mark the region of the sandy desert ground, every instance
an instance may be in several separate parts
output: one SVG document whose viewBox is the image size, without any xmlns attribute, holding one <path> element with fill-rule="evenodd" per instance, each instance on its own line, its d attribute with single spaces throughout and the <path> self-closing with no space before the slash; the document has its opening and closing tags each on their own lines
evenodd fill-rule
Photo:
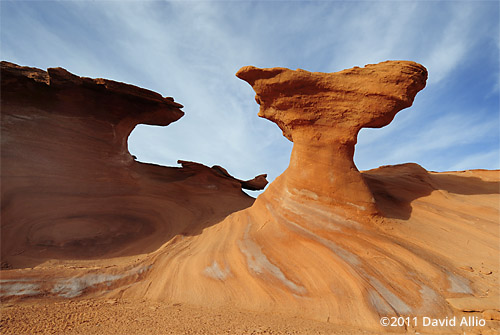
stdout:
<svg viewBox="0 0 500 335">
<path fill-rule="evenodd" d="M 169 334 L 173 335 L 182 334 L 237 334 L 254 335 L 263 334 L 270 335 L 289 334 L 346 335 L 350 334 L 375 335 L 382 332 L 368 330 L 353 326 L 344 326 L 296 317 L 292 317 L 275 314 L 265 314 L 231 308 L 220 308 L 214 309 L 184 305 L 180 303 L 166 303 L 142 301 L 130 301 L 111 299 L 54 300 L 38 300 L 3 304 L 0 328 L 1 334 Z M 442 334 L 478 334 L 489 335 L 498 334 L 498 331 L 490 327 L 499 324 L 490 322 L 488 328 L 478 329 L 473 327 L 467 328 L 460 332 L 452 331 L 438 332 Z M 409 328 L 403 333 L 412 334 L 436 334 L 435 331 L 424 332 Z M 395 332 L 384 332 L 384 334 L 402 334 L 402 329 Z M 473 314 L 480 318 L 481 314 Z"/>
</svg>

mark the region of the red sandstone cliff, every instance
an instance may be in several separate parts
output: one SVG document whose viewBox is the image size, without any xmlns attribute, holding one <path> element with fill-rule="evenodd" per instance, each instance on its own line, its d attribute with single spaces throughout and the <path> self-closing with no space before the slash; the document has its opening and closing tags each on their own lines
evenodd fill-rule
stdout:
<svg viewBox="0 0 500 335">
<path fill-rule="evenodd" d="M 136 162 L 127 149 L 127 138 L 138 123 L 165 126 L 182 117 L 181 105 L 156 93 L 130 85 L 103 79 L 94 79 L 78 77 L 61 68 L 43 70 L 2 62 L 1 67 L 1 177 L 2 221 L 1 248 L 3 266 L 17 268 L 38 264 L 47 259 L 102 257 L 106 255 L 123 255 L 153 251 L 176 235 L 196 231 L 214 220 L 219 220 L 229 213 L 250 206 L 254 200 L 241 192 L 241 185 L 261 190 L 267 183 L 265 176 L 260 176 L 259 181 L 241 181 L 220 172 L 220 167 L 211 169 L 200 164 L 183 162 L 183 168 L 164 167 Z M 212 206 L 211 201 L 224 202 L 225 206 Z"/>
</svg>

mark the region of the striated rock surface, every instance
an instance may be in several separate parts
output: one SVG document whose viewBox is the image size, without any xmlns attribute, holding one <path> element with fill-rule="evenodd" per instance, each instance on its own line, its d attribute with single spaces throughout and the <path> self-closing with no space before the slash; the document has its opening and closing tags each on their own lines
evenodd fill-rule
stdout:
<svg viewBox="0 0 500 335">
<path fill-rule="evenodd" d="M 351 161 L 358 131 L 363 127 L 380 127 L 388 124 L 400 109 L 410 106 L 416 93 L 425 86 L 426 70 L 414 62 L 388 62 L 329 74 L 310 73 L 302 70 L 242 68 L 237 74 L 254 86 L 261 109 L 259 114 L 277 123 L 294 145 L 289 168 L 254 201 L 241 192 L 241 186 L 265 187 L 263 175 L 249 181 L 239 181 L 218 165 L 211 168 L 181 160 L 182 168 L 169 168 L 135 162 L 126 151 L 126 140 L 114 134 L 126 134 L 146 114 L 151 122 L 171 122 L 180 115 L 179 107 L 161 97 L 150 99 L 151 93 L 118 95 L 112 105 L 107 97 L 123 90 L 118 83 L 107 84 L 111 91 L 91 80 L 68 77 L 66 92 L 51 86 L 51 72 L 5 66 L 12 73 L 9 85 L 19 85 L 2 98 L 2 260 L 8 263 L 2 273 L 0 296 L 12 299 L 29 296 L 74 298 L 104 296 L 114 301 L 158 301 L 170 304 L 191 304 L 222 310 L 252 310 L 258 313 L 304 317 L 337 325 L 358 327 L 356 331 L 441 333 L 486 332 L 496 328 L 499 295 L 499 234 L 500 172 L 480 170 L 442 173 L 429 172 L 414 163 L 384 167 L 360 173 Z M 421 325 L 382 328 L 379 318 L 389 316 L 447 318 L 473 315 L 488 318 L 485 328 L 458 326 L 431 328 Z M 139 105 L 153 99 L 127 118 L 130 98 Z"/>
<path fill-rule="evenodd" d="M 341 325 L 354 325 L 382 332 L 389 329 L 379 325 L 382 316 L 402 316 L 443 318 L 463 315 L 471 310 L 449 302 L 466 297 L 461 306 L 473 303 L 477 311 L 492 310 L 491 301 L 499 301 L 499 263 L 492 255 L 498 254 L 499 171 L 476 171 L 448 173 L 431 173 L 416 164 L 407 164 L 359 173 L 351 160 L 357 133 L 362 126 L 382 126 L 388 123 L 401 108 L 409 106 L 418 90 L 425 86 L 426 70 L 413 62 L 386 62 L 361 69 L 346 70 L 333 74 L 312 74 L 281 69 L 261 70 L 245 67 L 237 74 L 255 86 L 261 114 L 275 121 L 295 143 L 289 168 L 262 193 L 250 208 L 234 213 L 189 241 L 172 246 L 170 255 L 163 254 L 156 259 L 156 266 L 142 283 L 124 291 L 123 297 L 145 297 L 156 300 L 177 301 L 206 306 L 231 306 L 269 313 L 291 314 Z M 462 326 L 438 328 L 438 332 L 452 333 L 466 329 Z M 343 104 L 345 121 L 335 108 Z M 356 97 L 349 100 L 349 93 L 341 94 L 343 86 Z M 468 269 L 481 267 L 486 275 Z M 413 328 L 419 331 L 427 330 L 420 325 Z M 323 99 L 330 100 L 330 109 Z"/>
<path fill-rule="evenodd" d="M 37 265 L 48 259 L 94 258 L 115 255 L 131 255 L 155 250 L 179 233 L 194 234 L 204 227 L 232 212 L 249 206 L 254 200 L 241 192 L 242 182 L 199 164 L 199 169 L 166 167 L 140 163 L 134 160 L 128 151 L 127 138 L 138 123 L 165 126 L 183 117 L 182 106 L 169 97 L 130 85 L 109 80 L 78 77 L 61 68 L 42 70 L 1 62 L 1 201 L 1 244 L 2 268 L 20 268 Z M 216 201 L 226 204 L 219 207 Z"/>
<path fill-rule="evenodd" d="M 322 73 L 282 68 L 262 69 L 250 66 L 241 68 L 236 75 L 250 84 L 256 92 L 256 101 L 260 106 L 259 116 L 273 121 L 282 129 L 284 136 L 294 143 L 290 164 L 287 170 L 282 176 L 284 192 L 289 192 L 299 197 L 311 197 L 320 202 L 356 210 L 360 213 L 371 214 L 376 212 L 374 200 L 361 175 L 353 162 L 354 150 L 358 133 L 364 127 L 377 128 L 388 125 L 399 111 L 410 106 L 418 91 L 425 87 L 427 72 L 424 67 L 413 62 L 403 61 L 391 61 L 367 66 L 363 68 L 358 67 L 334 73 Z"/>
</svg>

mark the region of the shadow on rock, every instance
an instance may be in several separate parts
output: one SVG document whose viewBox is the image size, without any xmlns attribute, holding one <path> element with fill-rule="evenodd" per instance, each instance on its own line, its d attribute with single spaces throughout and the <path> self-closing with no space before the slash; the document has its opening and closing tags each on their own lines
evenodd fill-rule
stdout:
<svg viewBox="0 0 500 335">
<path fill-rule="evenodd" d="M 363 177 L 374 196 L 378 208 L 383 216 L 390 218 L 406 220 L 410 218 L 412 210 L 412 202 L 417 199 L 430 195 L 434 191 L 442 192 L 444 197 L 447 193 L 463 195 L 496 194 L 500 194 L 500 182 L 486 181 L 477 177 L 469 176 L 465 175 L 467 172 L 433 173 L 426 170 L 419 165 L 414 163 L 405 164 L 390 166 L 385 166 L 375 169 L 363 172 Z M 500 173 L 497 171 L 487 171 L 490 173 Z M 464 176 L 457 175 L 463 173 Z"/>
</svg>

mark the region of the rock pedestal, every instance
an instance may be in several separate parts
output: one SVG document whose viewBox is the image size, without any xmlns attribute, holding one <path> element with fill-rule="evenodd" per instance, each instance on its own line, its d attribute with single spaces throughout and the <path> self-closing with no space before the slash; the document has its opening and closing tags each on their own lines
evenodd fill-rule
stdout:
<svg viewBox="0 0 500 335">
<path fill-rule="evenodd" d="M 304 197 L 312 198 L 321 202 L 368 214 L 376 214 L 376 206 L 372 195 L 353 161 L 354 149 L 360 129 L 382 127 L 390 123 L 397 112 L 410 106 L 418 91 L 425 87 L 427 72 L 424 67 L 414 62 L 406 61 L 389 61 L 361 68 L 357 67 L 334 73 L 323 73 L 281 68 L 261 69 L 251 66 L 243 67 L 236 75 L 250 84 L 256 92 L 256 101 L 260 106 L 259 116 L 275 122 L 281 129 L 285 137 L 294 143 L 290 164 L 283 176 L 285 190 L 291 194 Z"/>
</svg>

